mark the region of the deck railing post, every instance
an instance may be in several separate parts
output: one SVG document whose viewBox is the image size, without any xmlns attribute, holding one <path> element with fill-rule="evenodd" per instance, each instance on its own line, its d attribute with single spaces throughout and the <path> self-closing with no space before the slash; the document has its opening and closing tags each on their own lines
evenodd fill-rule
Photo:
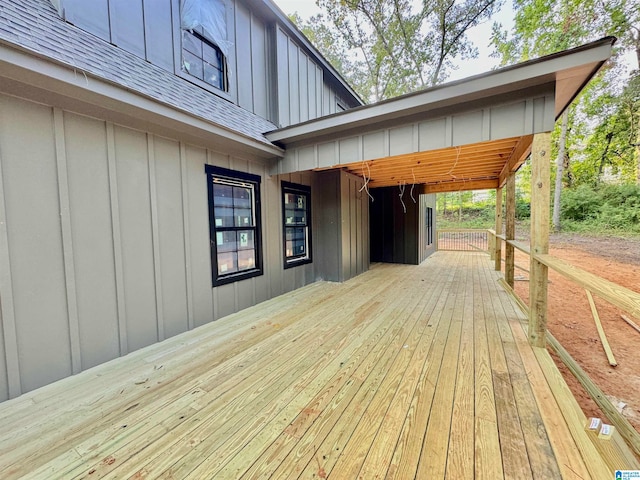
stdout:
<svg viewBox="0 0 640 480">
<path fill-rule="evenodd" d="M 497 271 L 501 271 L 502 263 L 502 256 L 501 252 L 502 240 L 497 236 L 502 234 L 502 222 L 503 218 L 502 207 L 502 188 L 498 187 L 496 190 L 496 202 L 495 206 L 496 210 L 495 215 L 495 230 L 496 234 L 495 239 L 495 253 L 494 251 L 495 269 Z"/>
<path fill-rule="evenodd" d="M 549 245 L 550 195 L 550 170 L 551 136 L 549 132 L 534 135 L 531 154 L 531 194 L 530 273 L 530 309 L 528 334 L 530 344 L 539 347 L 545 347 L 547 315 L 548 274 L 548 267 L 535 259 L 535 255 L 548 253 Z"/>
<path fill-rule="evenodd" d="M 515 209 L 516 205 L 515 186 L 515 173 L 511 172 L 507 177 L 506 188 L 506 240 L 515 240 Z M 508 285 L 512 288 L 514 287 L 515 251 L 514 247 L 507 242 L 505 245 L 505 279 Z"/>
</svg>

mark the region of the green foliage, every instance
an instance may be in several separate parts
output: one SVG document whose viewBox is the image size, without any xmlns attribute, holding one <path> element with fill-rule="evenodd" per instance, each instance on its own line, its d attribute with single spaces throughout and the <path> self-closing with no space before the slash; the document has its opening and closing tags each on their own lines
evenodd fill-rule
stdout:
<svg viewBox="0 0 640 480">
<path fill-rule="evenodd" d="M 583 44 L 607 35 L 617 35 L 618 39 L 612 60 L 585 89 L 571 108 L 565 147 L 563 184 L 569 187 L 575 184 L 597 184 L 612 175 L 620 182 L 640 182 L 640 166 L 638 156 L 640 103 L 638 99 L 635 77 L 628 78 L 620 62 L 622 52 L 633 51 L 640 57 L 640 10 L 637 3 L 626 0 L 608 0 L 604 2 L 597 0 L 514 0 L 513 4 L 515 12 L 514 27 L 510 32 L 503 30 L 501 25 L 494 23 L 492 39 L 496 54 L 504 65 L 526 60 Z M 553 135 L 555 156 L 560 140 L 559 125 Z"/>
<path fill-rule="evenodd" d="M 563 191 L 563 218 L 568 221 L 564 223 L 565 230 L 583 231 L 591 229 L 600 232 L 618 233 L 622 232 L 631 233 L 640 233 L 640 185 L 624 184 L 622 185 L 608 185 L 597 188 L 586 185 L 581 185 L 574 189 Z"/>
<path fill-rule="evenodd" d="M 422 87 L 434 85 L 447 79 L 454 58 L 469 58 L 477 56 L 477 50 L 467 35 L 469 29 L 488 19 L 501 7 L 504 0 L 436 0 L 417 3 L 410 0 L 316 0 L 317 5 L 325 12 L 304 22 L 296 15 L 290 17 L 351 84 L 365 101 L 377 101 L 413 91 Z"/>
<path fill-rule="evenodd" d="M 563 192 L 562 205 L 563 203 L 562 218 L 577 221 L 592 220 L 597 218 L 600 207 L 601 198 L 592 188 L 586 185 L 581 185 L 574 189 L 568 189 Z"/>
</svg>

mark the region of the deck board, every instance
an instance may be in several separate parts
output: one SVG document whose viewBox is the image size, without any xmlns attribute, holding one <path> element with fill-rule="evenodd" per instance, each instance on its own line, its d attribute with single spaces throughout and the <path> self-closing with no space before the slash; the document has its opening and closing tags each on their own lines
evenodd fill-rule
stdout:
<svg viewBox="0 0 640 480">
<path fill-rule="evenodd" d="M 594 466 L 580 449 L 585 437 L 573 438 L 577 427 L 565 424 L 552 392 L 567 390 L 548 386 L 547 381 L 563 381 L 537 365 L 540 354 L 526 344 L 520 313 L 496 281 L 498 276 L 486 254 L 474 252 L 437 252 L 420 266 L 376 264 L 370 271 L 342 284 L 319 282 L 66 379 L 0 405 L 0 466 L 3 478 L 62 479 L 80 478 L 265 479 L 331 478 L 336 479 L 434 479 L 591 478 L 603 472 L 599 459 Z"/>
</svg>

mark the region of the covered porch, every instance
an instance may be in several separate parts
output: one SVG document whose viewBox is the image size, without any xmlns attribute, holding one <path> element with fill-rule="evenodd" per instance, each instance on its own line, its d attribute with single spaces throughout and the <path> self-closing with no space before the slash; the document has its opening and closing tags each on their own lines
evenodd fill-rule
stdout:
<svg viewBox="0 0 640 480">
<path fill-rule="evenodd" d="M 216 478 L 453 479 L 462 478 L 513 479 L 540 478 L 599 479 L 614 478 L 599 451 L 620 441 L 616 436 L 604 447 L 584 430 L 585 419 L 546 350 L 529 345 L 524 314 L 497 281 L 500 276 L 489 256 L 481 252 L 438 252 L 418 266 L 375 264 L 369 271 L 344 283 L 316 283 L 0 404 L 0 462 L 4 478 Z"/>
</svg>

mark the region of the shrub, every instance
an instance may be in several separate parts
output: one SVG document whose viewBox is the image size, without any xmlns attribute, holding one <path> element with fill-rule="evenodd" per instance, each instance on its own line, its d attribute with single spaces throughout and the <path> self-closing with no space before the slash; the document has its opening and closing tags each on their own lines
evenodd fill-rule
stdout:
<svg viewBox="0 0 640 480">
<path fill-rule="evenodd" d="M 574 189 L 564 189 L 562 197 L 562 206 L 561 215 L 563 219 L 579 221 L 584 221 L 597 218 L 599 213 L 602 202 L 602 198 L 595 190 L 588 186 L 583 184 Z"/>
</svg>

